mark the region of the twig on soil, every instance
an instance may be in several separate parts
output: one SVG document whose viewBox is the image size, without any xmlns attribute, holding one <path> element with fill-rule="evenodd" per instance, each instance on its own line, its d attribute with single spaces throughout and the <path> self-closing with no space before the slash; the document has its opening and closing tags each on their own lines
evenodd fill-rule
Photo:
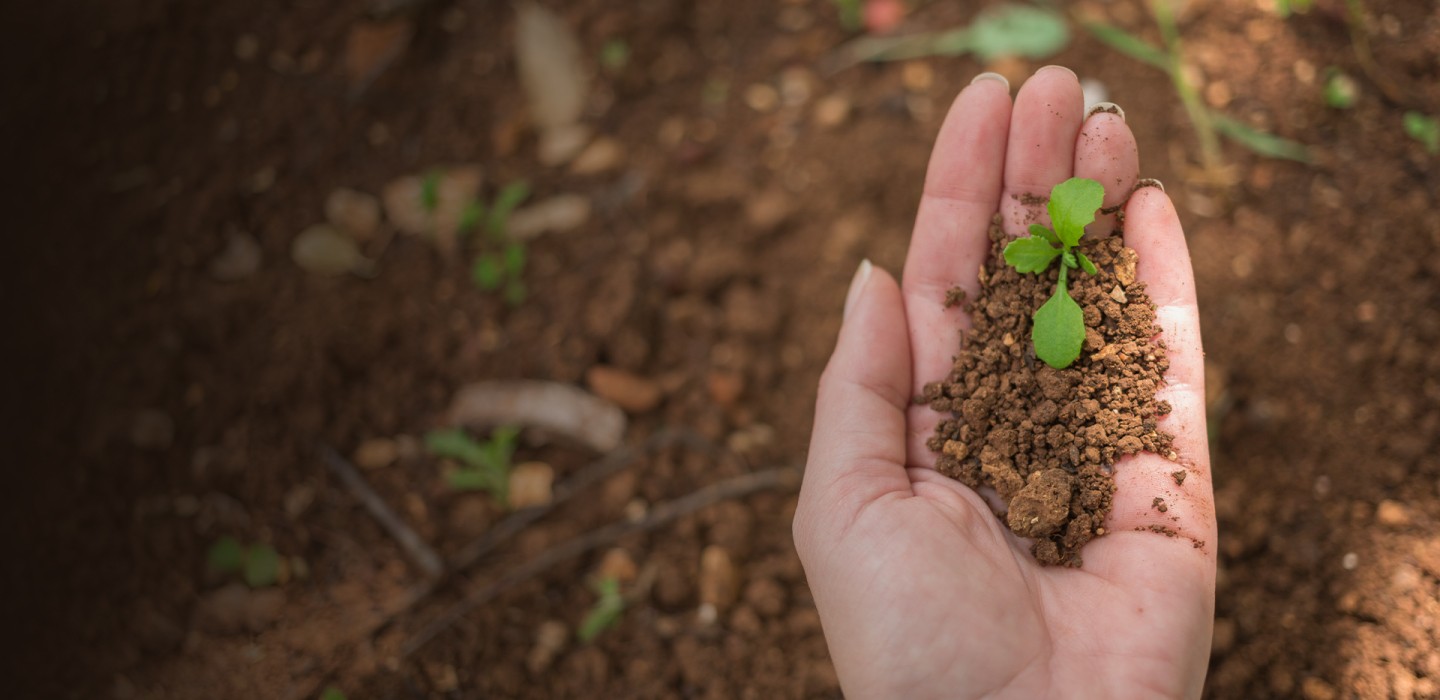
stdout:
<svg viewBox="0 0 1440 700">
<path fill-rule="evenodd" d="M 656 506 L 643 518 L 637 521 L 619 521 L 549 549 L 533 559 L 474 591 L 426 625 L 405 644 L 400 655 L 406 658 L 423 647 L 470 612 L 510 588 L 525 581 L 559 563 L 607 545 L 627 535 L 651 530 L 716 503 L 773 488 L 794 488 L 799 485 L 801 469 L 797 467 L 783 467 L 742 475 L 704 487 L 688 495 Z"/>
<path fill-rule="evenodd" d="M 397 516 L 348 461 L 332 448 L 322 443 L 318 446 L 327 466 L 361 503 L 372 516 L 396 541 L 415 564 L 431 579 L 438 579 L 445 571 L 444 565 L 438 553 L 425 542 L 416 532 Z"/>
</svg>

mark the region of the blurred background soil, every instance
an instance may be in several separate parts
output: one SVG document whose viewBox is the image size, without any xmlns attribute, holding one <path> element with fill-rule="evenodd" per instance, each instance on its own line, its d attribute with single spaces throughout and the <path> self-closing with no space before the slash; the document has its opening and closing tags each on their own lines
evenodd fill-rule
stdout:
<svg viewBox="0 0 1440 700">
<path fill-rule="evenodd" d="M 7 263 L 10 465 L 3 515 L 8 681 L 29 697 L 314 697 L 331 685 L 354 697 L 827 697 L 840 693 L 789 533 L 794 493 L 781 488 L 722 503 L 560 564 L 501 593 L 407 656 L 401 645 L 455 601 L 549 548 L 727 477 L 804 462 L 815 384 L 835 338 L 845 286 L 862 257 L 899 272 L 931 143 L 953 95 L 981 69 L 1021 79 L 1044 62 L 1068 64 L 1123 107 L 1139 141 L 1143 175 L 1162 178 L 1186 222 L 1201 300 L 1221 541 L 1217 621 L 1208 693 L 1213 697 L 1400 698 L 1440 696 L 1440 201 L 1440 160 L 1401 128 L 1406 110 L 1440 115 L 1440 8 L 1432 2 L 1365 2 L 1373 72 L 1358 64 L 1343 2 L 1320 0 L 1307 13 L 1280 18 L 1269 0 L 1193 0 L 1180 15 L 1189 73 L 1210 108 L 1313 148 L 1313 164 L 1267 159 L 1228 144 L 1225 191 L 1201 183 L 1195 135 L 1165 73 L 1114 52 L 1077 27 L 1067 49 L 1044 61 L 933 57 L 829 71 L 832 53 L 850 37 L 829 0 L 546 3 L 574 33 L 592 78 L 581 116 L 601 144 L 562 164 L 545 165 L 515 66 L 515 8 L 499 1 L 437 0 L 378 24 L 364 2 L 114 0 L 7 7 L 3 120 L 10 218 Z M 444 556 L 482 535 L 505 515 L 486 495 L 451 490 L 439 462 L 416 446 L 468 382 L 520 378 L 574 383 L 628 407 L 627 445 L 666 429 L 687 429 L 719 449 L 655 449 L 563 505 L 372 636 L 363 626 L 423 576 L 319 458 L 318 443 L 354 457 L 381 498 Z M 516 306 L 471 284 L 470 262 L 382 221 L 358 246 L 378 267 L 374 277 L 314 275 L 291 261 L 292 241 L 327 217 L 326 200 L 342 187 L 378 197 L 392 181 L 450 166 L 477 166 L 486 201 L 510 182 L 530 183 L 529 207 L 571 196 L 585 211 L 528 243 L 527 298 Z M 278 585 L 251 590 L 207 568 L 210 547 L 223 536 L 271 546 L 285 561 Z M 616 623 L 589 644 L 574 640 L 599 575 L 621 578 L 630 601 Z M 577 443 L 529 431 L 516 459 L 549 463 L 559 484 L 597 456 Z M 1087 1 L 1063 9 L 1160 40 L 1148 10 L 1137 0 Z M 941 29 L 973 20 L 981 3 L 913 3 L 903 29 Z M 1350 110 L 1328 107 L 1321 91 L 1330 65 L 1356 78 L 1358 97 Z M 706 547 L 720 548 L 731 566 L 700 566 Z"/>
</svg>

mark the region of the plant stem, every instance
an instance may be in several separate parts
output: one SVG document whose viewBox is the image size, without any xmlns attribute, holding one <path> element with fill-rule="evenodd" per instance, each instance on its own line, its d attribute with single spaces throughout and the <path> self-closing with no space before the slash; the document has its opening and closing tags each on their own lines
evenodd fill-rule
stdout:
<svg viewBox="0 0 1440 700">
<path fill-rule="evenodd" d="M 1214 182 L 1219 182 L 1223 164 L 1218 137 L 1216 133 L 1208 111 L 1202 103 L 1196 90 L 1185 77 L 1182 67 L 1183 47 L 1170 0 L 1153 0 L 1152 6 L 1169 58 L 1169 73 L 1178 95 L 1195 129 L 1201 150 L 1202 166 Z"/>
</svg>

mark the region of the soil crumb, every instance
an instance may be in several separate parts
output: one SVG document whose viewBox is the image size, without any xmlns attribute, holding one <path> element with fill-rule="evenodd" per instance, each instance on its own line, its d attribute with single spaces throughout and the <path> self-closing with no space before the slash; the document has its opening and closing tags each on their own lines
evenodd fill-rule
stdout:
<svg viewBox="0 0 1440 700">
<path fill-rule="evenodd" d="M 1009 242 L 997 220 L 990 230 L 992 253 L 981 274 L 981 293 L 965 305 L 975 326 L 964 338 L 949 376 L 926 385 L 922 400 L 937 411 L 951 415 L 940 423 L 927 445 L 938 454 L 937 470 L 974 488 L 992 487 L 1009 507 L 1004 521 L 1018 535 L 1036 540 L 1031 550 L 1041 564 L 1080 567 L 1082 546 L 1105 531 L 1103 523 L 1111 509 L 1114 490 L 1113 467 L 1121 457 L 1144 451 L 1169 454 L 1173 437 L 1157 429 L 1156 419 L 1169 408 L 1154 400 L 1169 364 L 1155 324 L 1155 309 L 1142 283 L 1135 280 L 1136 256 L 1118 233 L 1108 238 L 1082 241 L 1079 248 L 1097 265 L 1099 275 L 1072 274 L 1070 294 L 1082 308 L 1087 329 L 1081 357 L 1067 369 L 1055 370 L 1036 358 L 1030 339 L 1031 314 L 1052 295 L 1059 271 L 1054 266 L 1042 275 L 1020 274 L 1003 262 L 1002 249 Z"/>
</svg>

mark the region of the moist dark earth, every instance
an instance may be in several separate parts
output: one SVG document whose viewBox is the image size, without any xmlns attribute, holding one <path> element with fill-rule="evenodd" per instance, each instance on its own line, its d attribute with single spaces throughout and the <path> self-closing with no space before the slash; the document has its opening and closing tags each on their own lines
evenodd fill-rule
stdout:
<svg viewBox="0 0 1440 700">
<path fill-rule="evenodd" d="M 473 587 L 502 576 L 542 550 L 729 476 L 804 461 L 816 381 L 833 342 L 846 285 L 862 257 L 899 271 L 931 143 L 951 98 L 980 69 L 998 70 L 1017 85 L 1038 63 L 941 57 L 827 73 L 821 62 L 846 36 L 829 1 L 553 3 L 591 58 L 617 37 L 631 48 L 624 68 L 596 74 L 584 121 L 622 146 L 619 166 L 586 175 L 538 164 L 513 61 L 514 19 L 508 3 L 426 2 L 372 37 L 363 81 L 345 51 L 367 8 L 345 2 L 91 1 L 7 5 L 3 49 L 6 180 L 10 471 L 0 523 L 5 534 L 6 677 L 21 695 L 93 697 L 311 697 L 330 684 L 353 696 L 838 696 L 838 685 L 788 532 L 795 496 L 782 488 L 730 501 L 553 567 L 499 595 L 406 659 L 398 651 L 409 634 Z M 1431 2 L 1365 2 L 1370 63 L 1357 58 L 1342 2 L 1318 0 L 1310 12 L 1282 20 L 1267 2 L 1192 3 L 1180 16 L 1189 72 L 1206 104 L 1243 122 L 1313 146 L 1312 164 L 1265 159 L 1227 144 L 1223 189 L 1202 182 L 1196 140 L 1165 75 L 1080 36 L 1053 60 L 1104 84 L 1137 135 L 1144 174 L 1164 180 L 1182 215 L 1194 259 L 1204 333 L 1220 537 L 1217 618 L 1208 689 L 1211 697 L 1429 697 L 1440 693 L 1440 380 L 1440 161 L 1402 131 L 1406 110 L 1440 115 L 1440 13 Z M 725 453 L 674 447 L 647 456 L 525 531 L 372 641 L 354 641 L 356 620 L 400 597 L 421 573 L 319 460 L 318 441 L 349 455 L 376 437 L 405 444 L 440 424 L 451 396 L 468 381 L 526 378 L 585 385 L 594 366 L 621 370 L 656 392 L 631 412 L 628 445 L 670 426 L 689 428 Z M 326 197 L 340 187 L 376 194 L 396 178 L 467 163 L 484 169 L 484 194 L 523 178 L 540 199 L 578 193 L 593 204 L 584 224 L 531 242 L 527 300 L 516 308 L 473 287 L 467 267 L 414 237 L 371 241 L 363 252 L 380 263 L 375 278 L 316 278 L 290 262 L 291 240 L 324 217 Z M 444 555 L 465 546 L 502 516 L 486 497 L 449 491 L 435 459 L 412 455 L 364 474 L 383 499 Z M 222 534 L 270 545 L 298 567 L 236 627 L 202 615 L 227 583 L 206 573 L 206 550 Z M 587 645 L 569 635 L 594 600 L 594 574 L 634 564 L 633 599 L 617 624 Z M 527 438 L 516 457 L 550 464 L 561 482 L 596 456 L 581 447 Z M 1069 8 L 1159 41 L 1142 2 L 1080 2 Z M 246 280 L 219 282 L 210 266 L 235 234 L 254 240 L 260 264 Z M 969 21 L 977 6 L 932 2 L 911 12 L 915 27 L 943 28 Z M 698 614 L 711 546 L 732 563 L 711 618 Z M 1359 81 L 1353 109 L 1328 108 L 1321 87 L 1332 64 Z"/>
<path fill-rule="evenodd" d="M 1115 487 L 1113 472 L 1119 459 L 1142 451 L 1171 456 L 1173 437 L 1157 429 L 1157 418 L 1169 412 L 1168 404 L 1154 400 L 1169 364 L 1155 321 L 1155 307 L 1136 276 L 1138 257 L 1119 232 L 1103 239 L 1082 241 L 1076 250 L 1095 264 L 1095 276 L 1072 269 L 1067 292 L 1083 312 L 1085 335 L 1079 358 L 1067 368 L 1055 369 L 1035 358 L 1031 315 L 1056 292 L 1058 265 L 1039 274 L 1022 274 L 1004 262 L 1003 250 L 1010 241 L 997 218 L 989 230 L 991 248 L 977 297 L 963 306 L 974 322 L 957 349 L 953 367 L 947 378 L 926 384 L 923 399 L 932 409 L 947 414 L 926 444 L 937 454 L 936 469 L 974 488 L 992 488 L 1007 507 L 1005 523 L 1015 534 L 1035 540 L 1031 551 L 1042 565 L 1082 566 L 1084 545 L 1104 533 Z"/>
</svg>

